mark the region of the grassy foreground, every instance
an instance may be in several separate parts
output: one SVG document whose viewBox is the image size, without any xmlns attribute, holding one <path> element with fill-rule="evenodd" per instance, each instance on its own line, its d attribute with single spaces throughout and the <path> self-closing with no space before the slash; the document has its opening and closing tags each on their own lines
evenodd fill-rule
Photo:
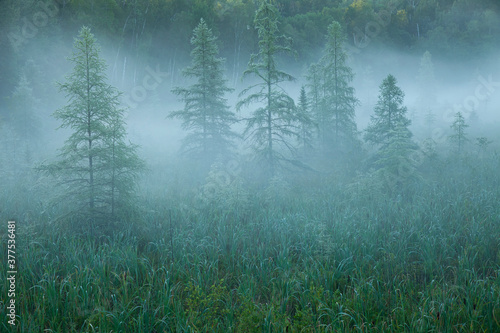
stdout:
<svg viewBox="0 0 500 333">
<path fill-rule="evenodd" d="M 476 182 L 448 181 L 415 189 L 410 199 L 373 196 L 361 190 L 333 190 L 327 185 L 301 190 L 292 188 L 269 197 L 269 191 L 243 195 L 225 206 L 213 200 L 204 203 L 193 197 L 162 198 L 157 195 L 144 195 L 142 222 L 110 236 L 95 238 L 60 231 L 42 218 L 25 226 L 20 220 L 17 226 L 17 250 L 18 272 L 16 284 L 17 324 L 14 331 L 7 323 L 5 302 L 0 305 L 1 331 L 36 332 L 494 332 L 500 331 L 500 190 L 496 179 L 480 185 Z M 2 249 L 6 254 L 6 228 L 2 228 Z M 7 283 L 0 283 L 0 294 L 7 295 Z M 1 269 L 0 280 L 6 282 L 6 271 Z"/>
</svg>

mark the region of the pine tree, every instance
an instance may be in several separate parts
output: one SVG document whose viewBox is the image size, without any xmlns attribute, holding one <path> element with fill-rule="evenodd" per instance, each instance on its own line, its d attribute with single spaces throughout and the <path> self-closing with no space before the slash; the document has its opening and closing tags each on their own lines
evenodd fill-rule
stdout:
<svg viewBox="0 0 500 333">
<path fill-rule="evenodd" d="M 229 110 L 224 95 L 233 90 L 227 87 L 223 74 L 223 59 L 218 57 L 218 49 L 215 38 L 203 19 L 201 19 L 199 25 L 194 29 L 191 41 L 193 48 L 191 53 L 192 65 L 184 70 L 184 75 L 189 78 L 195 78 L 196 82 L 188 88 L 176 88 L 172 91 L 181 97 L 185 105 L 183 110 L 172 112 L 169 117 L 181 119 L 183 128 L 192 132 L 184 139 L 183 148 L 184 152 L 198 157 L 210 165 L 217 156 L 228 153 L 233 144 L 233 140 L 238 136 L 229 128 L 236 120 L 234 113 Z"/>
<path fill-rule="evenodd" d="M 124 128 L 123 111 L 119 107 L 119 91 L 106 83 L 105 71 L 107 66 L 100 56 L 100 48 L 89 28 L 83 27 L 74 43 L 75 51 L 69 59 L 74 65 L 73 71 L 66 78 L 66 83 L 59 84 L 60 90 L 66 93 L 69 104 L 53 113 L 56 118 L 62 121 L 61 128 L 70 128 L 73 132 L 67 140 L 60 153 L 60 161 L 41 167 L 56 177 L 64 189 L 63 198 L 72 205 L 70 214 L 86 222 L 93 232 L 96 227 L 104 227 L 104 223 L 112 221 L 118 216 L 124 217 L 125 213 L 117 215 L 116 208 L 125 209 L 124 205 L 118 204 L 128 202 L 124 199 L 133 195 L 133 181 L 143 167 L 143 163 L 137 156 L 136 151 L 137 147 L 125 142 L 126 133 Z"/>
<path fill-rule="evenodd" d="M 457 112 L 455 115 L 455 119 L 451 126 L 450 126 L 453 132 L 453 134 L 449 136 L 449 139 L 453 145 L 455 145 L 456 154 L 461 155 L 463 151 L 465 145 L 469 140 L 466 134 L 466 129 L 470 126 L 466 122 L 461 112 Z"/>
<path fill-rule="evenodd" d="M 347 64 L 347 54 L 343 45 L 345 38 L 339 23 L 335 21 L 328 27 L 327 41 L 325 53 L 320 62 L 324 72 L 323 84 L 325 112 L 326 113 L 324 126 L 328 126 L 329 132 L 322 138 L 329 141 L 324 143 L 324 145 L 333 144 L 333 147 L 338 148 L 348 143 L 352 143 L 356 138 L 357 132 L 357 128 L 355 120 L 355 107 L 359 102 L 354 95 L 354 89 L 351 85 L 354 77 L 352 70 Z"/>
<path fill-rule="evenodd" d="M 366 130 L 364 138 L 368 143 L 379 145 L 386 145 L 391 139 L 395 132 L 397 125 L 407 129 L 412 122 L 406 117 L 407 109 L 403 104 L 404 98 L 404 93 L 397 85 L 397 81 L 394 76 L 388 75 L 383 81 L 379 88 L 380 93 L 375 108 L 375 115 L 371 117 L 371 122 Z"/>
<path fill-rule="evenodd" d="M 278 23 L 278 12 L 275 6 L 267 2 L 263 2 L 257 11 L 254 22 L 259 35 L 259 53 L 252 55 L 244 76 L 252 74 L 258 78 L 259 82 L 242 91 L 240 97 L 253 90 L 253 92 L 238 102 L 237 109 L 260 102 L 261 106 L 254 110 L 247 120 L 247 124 L 244 135 L 250 138 L 257 156 L 265 160 L 267 176 L 273 177 L 277 167 L 285 161 L 294 163 L 295 148 L 294 143 L 300 136 L 300 124 L 307 120 L 297 113 L 294 101 L 280 86 L 280 82 L 293 81 L 294 77 L 278 69 L 276 58 L 278 54 L 292 52 L 288 45 L 291 40 L 279 34 Z M 286 150 L 293 156 L 285 156 Z"/>
</svg>

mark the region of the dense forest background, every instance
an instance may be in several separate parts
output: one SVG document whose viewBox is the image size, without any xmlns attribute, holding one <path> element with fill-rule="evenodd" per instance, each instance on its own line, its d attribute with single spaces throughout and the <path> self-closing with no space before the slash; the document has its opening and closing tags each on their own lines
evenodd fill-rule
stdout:
<svg viewBox="0 0 500 333">
<path fill-rule="evenodd" d="M 72 40 L 82 25 L 89 26 L 103 46 L 105 57 L 109 64 L 109 82 L 129 96 L 134 87 L 141 84 L 148 67 L 169 75 L 161 78 L 161 88 L 148 92 L 146 97 L 139 97 L 141 106 L 158 101 L 167 109 L 172 97 L 169 90 L 183 81 L 181 70 L 189 64 L 190 42 L 192 31 L 202 16 L 218 38 L 220 56 L 226 58 L 226 74 L 232 85 L 239 85 L 251 53 L 256 52 L 257 36 L 253 20 L 258 1 L 63 1 L 16 1 L 2 0 L 0 14 L 1 33 L 0 95 L 0 115 L 4 120 L 9 118 L 9 100 L 19 82 L 20 73 L 25 72 L 43 118 L 55 110 L 62 99 L 53 82 L 62 78 L 69 68 L 66 59 L 72 46 Z M 280 31 L 293 39 L 293 48 L 296 53 L 283 59 L 290 72 L 298 78 L 303 76 L 307 67 L 318 59 L 325 42 L 326 28 L 334 20 L 340 22 L 345 32 L 357 81 L 366 84 L 373 79 L 375 88 L 387 72 L 407 69 L 408 77 L 413 80 L 418 72 L 419 59 L 426 50 L 432 53 L 438 78 L 451 81 L 467 81 L 486 66 L 485 59 L 494 56 L 500 41 L 500 21 L 497 1 L 442 0 L 396 1 L 344 1 L 275 1 L 280 13 Z M 442 63 L 456 66 L 441 68 Z M 362 92 L 362 85 L 358 84 L 356 89 Z"/>
</svg>

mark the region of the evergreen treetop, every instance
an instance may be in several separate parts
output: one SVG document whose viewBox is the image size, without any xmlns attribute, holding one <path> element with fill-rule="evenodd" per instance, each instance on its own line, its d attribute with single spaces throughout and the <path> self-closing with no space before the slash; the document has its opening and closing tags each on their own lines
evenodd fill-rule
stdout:
<svg viewBox="0 0 500 333">
<path fill-rule="evenodd" d="M 236 120 L 234 113 L 229 110 L 225 94 L 232 91 L 227 85 L 223 72 L 224 59 L 218 57 L 218 49 L 216 40 L 205 21 L 201 19 L 198 25 L 193 31 L 191 42 L 193 49 L 191 53 L 192 65 L 186 68 L 183 73 L 186 77 L 195 79 L 194 83 L 186 88 L 175 87 L 172 91 L 184 101 L 184 110 L 172 112 L 169 117 L 182 119 L 182 127 L 190 132 L 184 140 L 183 147 L 184 152 L 200 158 L 210 164 L 218 155 L 227 153 L 233 145 L 232 141 L 238 136 L 229 128 Z"/>
<path fill-rule="evenodd" d="M 240 97 L 254 91 L 238 102 L 236 109 L 240 110 L 244 106 L 255 104 L 261 105 L 246 119 L 247 125 L 243 135 L 250 138 L 253 147 L 257 154 L 266 164 L 266 172 L 268 177 L 274 177 L 277 166 L 285 161 L 295 163 L 294 156 L 296 149 L 294 144 L 300 137 L 300 124 L 308 119 L 303 119 L 303 115 L 298 114 L 293 100 L 281 87 L 279 83 L 296 80 L 293 76 L 279 69 L 276 58 L 279 53 L 291 52 L 290 39 L 279 34 L 278 23 L 278 11 L 276 7 L 264 0 L 257 12 L 254 20 L 259 36 L 259 53 L 252 55 L 244 76 L 253 75 L 258 78 L 259 82 L 245 89 L 240 93 Z M 286 155 L 287 150 L 292 156 Z"/>
<path fill-rule="evenodd" d="M 395 132 L 397 125 L 406 128 L 412 123 L 406 116 L 407 108 L 403 104 L 405 93 L 398 87 L 396 78 L 392 75 L 388 75 L 383 81 L 379 88 L 380 94 L 374 110 L 375 114 L 371 118 L 370 124 L 366 130 L 364 138 L 368 143 L 386 145 Z"/>
</svg>

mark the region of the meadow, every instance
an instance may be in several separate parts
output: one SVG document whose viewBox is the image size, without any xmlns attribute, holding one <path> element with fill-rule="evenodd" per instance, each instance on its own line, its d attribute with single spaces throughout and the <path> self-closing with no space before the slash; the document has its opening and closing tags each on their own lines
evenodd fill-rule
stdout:
<svg viewBox="0 0 500 333">
<path fill-rule="evenodd" d="M 382 193 L 365 181 L 341 184 L 342 176 L 295 177 L 295 181 L 277 180 L 266 188 L 243 186 L 237 178 L 201 197 L 199 188 L 182 189 L 183 178 L 165 180 L 165 171 L 152 172 L 144 179 L 134 223 L 123 225 L 112 233 L 91 237 L 88 233 L 75 231 L 76 220 L 65 227 L 50 218 L 58 212 L 36 209 L 43 186 L 34 187 L 28 177 L 24 182 L 29 191 L 19 185 L 16 192 L 4 193 L 4 205 L 12 214 L 22 208 L 24 213 L 17 223 L 17 249 L 18 271 L 16 285 L 17 319 L 14 331 L 7 323 L 5 302 L 0 309 L 2 331 L 33 332 L 494 332 L 500 330 L 500 192 L 499 157 L 494 155 L 488 162 L 474 160 L 449 170 L 443 166 L 431 176 L 407 186 L 405 195 Z M 6 226 L 2 231 L 2 251 L 6 252 Z M 1 283 L 0 294 L 7 295 L 7 283 Z M 6 281 L 6 271 L 1 269 L 0 280 Z M 169 191 L 158 185 L 167 182 Z"/>
</svg>

